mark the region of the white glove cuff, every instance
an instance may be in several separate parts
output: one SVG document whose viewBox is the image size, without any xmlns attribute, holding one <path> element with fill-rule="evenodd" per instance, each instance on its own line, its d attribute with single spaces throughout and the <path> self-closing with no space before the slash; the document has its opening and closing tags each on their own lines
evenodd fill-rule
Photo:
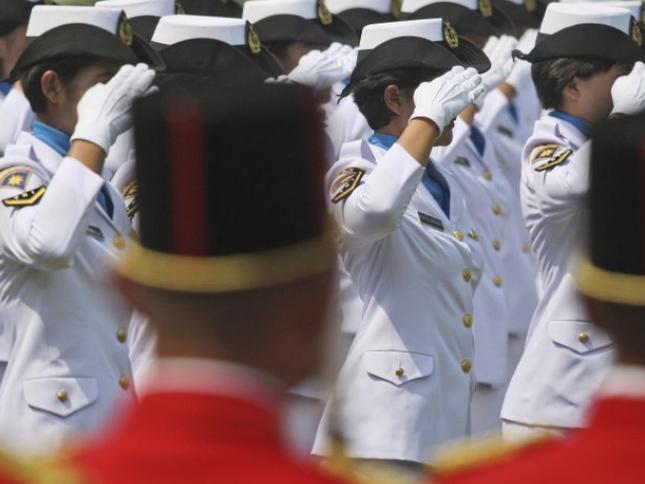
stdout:
<svg viewBox="0 0 645 484">
<path fill-rule="evenodd" d="M 78 139 L 87 141 L 98 145 L 107 154 L 112 144 L 109 133 L 109 129 L 94 125 L 92 126 L 88 126 L 78 123 L 70 139 L 70 142 Z"/>
</svg>

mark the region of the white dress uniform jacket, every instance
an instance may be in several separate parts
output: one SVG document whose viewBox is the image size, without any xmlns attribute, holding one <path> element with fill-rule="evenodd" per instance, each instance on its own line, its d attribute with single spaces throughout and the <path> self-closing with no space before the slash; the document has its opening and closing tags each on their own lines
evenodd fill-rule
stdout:
<svg viewBox="0 0 645 484">
<path fill-rule="evenodd" d="M 397 143 L 387 151 L 364 140 L 344 145 L 340 159 L 328 173 L 327 182 L 332 201 L 339 190 L 354 190 L 344 200 L 331 204 L 332 213 L 340 231 L 340 251 L 351 278 L 364 304 L 363 320 L 338 379 L 341 427 L 348 440 L 350 456 L 364 458 L 391 459 L 424 462 L 435 445 L 468 434 L 470 402 L 474 384 L 472 369 L 474 350 L 472 330 L 464 323 L 473 313 L 472 297 L 481 272 L 481 256 L 471 248 L 469 238 L 455 237 L 456 230 L 466 235 L 472 226 L 459 189 L 447 175 L 451 190 L 449 219 L 421 182 L 425 169 Z M 313 453 L 328 454 L 328 431 L 333 403 L 328 402 L 317 435 Z"/>
<path fill-rule="evenodd" d="M 351 95 L 340 100 L 336 109 L 327 117 L 326 132 L 332 146 L 332 150 L 333 160 L 338 159 L 340 151 L 344 144 L 349 142 L 363 139 L 370 135 L 372 131 L 366 119 L 359 110 Z"/>
<path fill-rule="evenodd" d="M 0 104 L 0 156 L 4 154 L 7 147 L 15 142 L 17 138 L 22 131 L 30 131 L 34 116 L 28 100 L 19 89 L 13 88 L 6 97 Z"/>
<path fill-rule="evenodd" d="M 0 391 L 0 436 L 5 444 L 27 453 L 51 452 L 68 438 L 98 429 L 113 412 L 118 401 L 133 397 L 132 376 L 128 353 L 127 332 L 132 310 L 117 297 L 106 278 L 112 261 L 126 247 L 130 224 L 118 193 L 107 185 L 114 207 L 114 214 L 111 220 L 95 200 L 105 181 L 73 158 L 61 156 L 48 145 L 28 133 L 22 132 L 15 145 L 10 146 L 0 164 L 4 181 L 10 172 L 22 177 L 0 187 L 0 311 L 11 339 L 10 361 Z"/>
<path fill-rule="evenodd" d="M 503 257 L 507 248 L 507 238 L 510 196 L 510 188 L 499 172 L 490 146 L 485 146 L 483 154 L 479 153 L 471 140 L 467 138 L 457 149 L 447 156 L 442 156 L 440 149 L 434 154 L 443 166 L 454 172 L 454 180 L 464 195 L 467 208 L 474 225 L 472 234 L 463 236 L 475 236 L 479 244 L 484 260 L 484 269 L 480 284 L 474 296 L 474 310 L 473 329 L 475 340 L 475 374 L 477 382 L 493 385 L 501 385 L 507 381 L 507 343 L 509 316 L 504 284 L 506 277 L 504 270 Z M 468 125 L 458 118 L 455 127 L 455 131 L 470 130 Z"/>
<path fill-rule="evenodd" d="M 588 188 L 588 151 L 590 144 L 584 134 L 570 123 L 546 114 L 536 124 L 534 132 L 524 148 L 521 187 L 522 206 L 534 251 L 538 258 L 540 275 L 544 286 L 544 295 L 537 307 L 530 326 L 525 351 L 510 384 L 502 412 L 502 419 L 528 425 L 566 427 L 581 427 L 583 410 L 607 373 L 612 361 L 612 344 L 607 335 L 591 323 L 576 292 L 574 280 L 570 269 L 571 257 L 580 241 L 581 220 L 585 215 L 583 199 Z"/>
</svg>

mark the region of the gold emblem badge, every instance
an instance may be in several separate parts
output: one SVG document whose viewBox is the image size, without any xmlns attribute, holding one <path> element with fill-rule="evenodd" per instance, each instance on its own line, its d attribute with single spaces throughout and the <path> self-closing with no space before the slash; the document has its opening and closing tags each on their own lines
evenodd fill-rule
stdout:
<svg viewBox="0 0 645 484">
<path fill-rule="evenodd" d="M 483 16 L 487 18 L 492 16 L 492 6 L 490 2 L 490 0 L 478 0 L 478 7 L 479 11 Z"/>
<path fill-rule="evenodd" d="M 524 0 L 524 4 L 525 10 L 531 13 L 535 12 L 537 8 L 537 4 L 536 0 Z"/>
<path fill-rule="evenodd" d="M 396 19 L 400 18 L 402 12 L 402 8 L 403 0 L 392 0 L 391 15 Z"/>
<path fill-rule="evenodd" d="M 179 1 L 177 1 L 175 7 L 175 14 L 178 15 L 185 15 L 186 13 L 183 7 Z"/>
<path fill-rule="evenodd" d="M 133 30 L 131 25 L 127 17 L 123 11 L 120 17 L 117 31 L 119 40 L 128 46 L 132 45 L 133 39 Z"/>
<path fill-rule="evenodd" d="M 325 4 L 324 0 L 317 0 L 317 12 L 318 18 L 322 25 L 326 26 L 331 24 L 333 20 L 332 15 Z"/>
<path fill-rule="evenodd" d="M 250 51 L 253 55 L 257 55 L 261 53 L 262 47 L 260 39 L 258 35 L 250 22 L 248 22 L 246 27 L 247 31 L 246 36 L 247 45 Z"/>
<path fill-rule="evenodd" d="M 443 21 L 443 33 L 444 39 L 446 43 L 449 47 L 453 49 L 459 47 L 459 39 L 458 35 L 456 31 L 448 21 Z"/>
<path fill-rule="evenodd" d="M 631 17 L 630 28 L 630 34 L 633 40 L 640 46 L 642 46 L 642 33 L 641 28 L 637 20 L 633 17 Z"/>
</svg>

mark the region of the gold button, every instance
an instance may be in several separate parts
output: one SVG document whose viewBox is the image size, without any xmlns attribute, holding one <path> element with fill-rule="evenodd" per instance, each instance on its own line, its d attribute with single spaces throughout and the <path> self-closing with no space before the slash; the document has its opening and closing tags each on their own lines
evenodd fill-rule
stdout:
<svg viewBox="0 0 645 484">
<path fill-rule="evenodd" d="M 453 234 L 454 238 L 461 242 L 465 241 L 464 240 L 464 235 L 462 231 L 458 229 L 453 230 Z"/>
<path fill-rule="evenodd" d="M 113 246 L 119 250 L 123 250 L 126 246 L 126 243 L 124 237 L 119 234 L 116 234 L 113 239 Z"/>
<path fill-rule="evenodd" d="M 491 208 L 493 213 L 496 215 L 497 215 L 501 214 L 502 210 L 501 206 L 497 203 L 494 203 Z"/>
<path fill-rule="evenodd" d="M 117 338 L 117 340 L 121 343 L 125 343 L 127 339 L 127 331 L 123 328 L 119 328 L 116 334 Z"/>
<path fill-rule="evenodd" d="M 119 379 L 119 383 L 120 387 L 124 390 L 128 390 L 130 386 L 130 381 L 128 377 L 124 375 L 122 375 Z"/>
<path fill-rule="evenodd" d="M 404 376 L 405 374 L 405 370 L 402 368 L 400 367 L 395 371 L 395 375 L 400 378 Z"/>
<path fill-rule="evenodd" d="M 61 402 L 67 402 L 69 398 L 68 392 L 66 390 L 62 389 L 60 389 L 57 393 L 57 399 Z"/>
<path fill-rule="evenodd" d="M 579 341 L 584 344 L 588 343 L 590 341 L 590 337 L 588 333 L 586 332 L 581 332 L 578 336 Z"/>
<path fill-rule="evenodd" d="M 488 170 L 485 170 L 483 174 L 483 178 L 488 181 L 492 181 L 493 177 L 492 173 Z"/>
<path fill-rule="evenodd" d="M 472 278 L 472 270 L 469 268 L 467 268 L 463 270 L 463 278 L 465 282 L 470 282 Z"/>
<path fill-rule="evenodd" d="M 496 240 L 493 241 L 492 245 L 495 251 L 500 251 L 501 249 L 501 241 L 500 241 L 496 239 Z"/>
<path fill-rule="evenodd" d="M 522 247 L 523 252 L 525 253 L 529 253 L 531 250 L 531 248 L 529 243 L 524 243 Z"/>
<path fill-rule="evenodd" d="M 463 318 L 463 323 L 465 327 L 470 328 L 472 327 L 473 323 L 473 316 L 470 314 L 465 314 Z"/>
<path fill-rule="evenodd" d="M 468 234 L 473 240 L 478 241 L 480 240 L 480 236 L 478 232 L 473 228 L 471 228 L 468 233 Z"/>
<path fill-rule="evenodd" d="M 502 277 L 498 275 L 494 277 L 493 281 L 496 287 L 501 287 L 503 283 Z"/>
<path fill-rule="evenodd" d="M 466 373 L 470 373 L 470 372 L 472 368 L 472 364 L 470 360 L 468 359 L 463 359 L 461 363 L 461 367 L 463 372 Z"/>
</svg>

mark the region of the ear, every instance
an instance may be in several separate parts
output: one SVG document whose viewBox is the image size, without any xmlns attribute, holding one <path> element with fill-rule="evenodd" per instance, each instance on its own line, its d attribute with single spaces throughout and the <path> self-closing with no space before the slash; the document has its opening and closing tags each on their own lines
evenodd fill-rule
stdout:
<svg viewBox="0 0 645 484">
<path fill-rule="evenodd" d="M 46 100 L 50 103 L 56 105 L 60 104 L 64 93 L 63 85 L 57 73 L 52 70 L 47 70 L 42 74 L 40 82 L 41 90 Z"/>
<path fill-rule="evenodd" d="M 389 110 L 398 116 L 402 114 L 402 107 L 401 90 L 397 85 L 391 84 L 385 88 L 384 93 L 384 100 L 385 104 Z"/>
<path fill-rule="evenodd" d="M 575 77 L 567 83 L 562 92 L 563 105 L 565 101 L 574 102 L 578 100 L 580 96 L 580 91 L 578 81 Z"/>
</svg>

